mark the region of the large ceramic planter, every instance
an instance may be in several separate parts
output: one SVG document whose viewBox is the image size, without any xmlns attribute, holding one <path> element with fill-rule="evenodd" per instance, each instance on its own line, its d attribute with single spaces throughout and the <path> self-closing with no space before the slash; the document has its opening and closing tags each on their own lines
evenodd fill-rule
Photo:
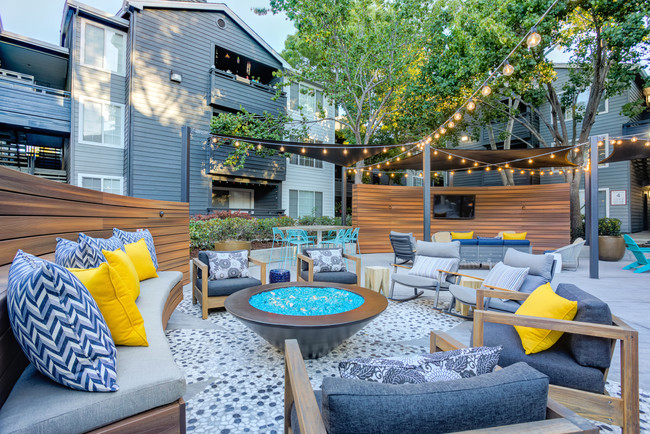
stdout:
<svg viewBox="0 0 650 434">
<path fill-rule="evenodd" d="M 219 242 L 214 243 L 214 251 L 231 251 L 244 250 L 248 250 L 249 254 L 251 249 L 251 241 L 229 240 Z"/>
<path fill-rule="evenodd" d="M 622 259 L 625 253 L 626 246 L 623 238 L 619 236 L 598 236 L 599 246 L 599 259 L 605 261 L 618 261 Z"/>
</svg>

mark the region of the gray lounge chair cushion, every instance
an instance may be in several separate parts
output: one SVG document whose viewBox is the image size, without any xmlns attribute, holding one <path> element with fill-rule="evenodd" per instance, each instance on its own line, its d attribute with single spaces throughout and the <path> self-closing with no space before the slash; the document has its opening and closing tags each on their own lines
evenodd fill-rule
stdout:
<svg viewBox="0 0 650 434">
<path fill-rule="evenodd" d="M 559 284 L 556 293 L 565 298 L 578 302 L 578 308 L 574 321 L 595 323 L 608 325 L 612 325 L 612 315 L 609 306 L 601 300 L 582 290 L 572 284 Z M 573 356 L 578 363 L 584 366 L 606 369 L 610 366 L 611 362 L 610 352 L 611 348 L 611 340 L 604 338 L 593 337 L 574 334 L 568 334 L 569 347 Z"/>
<path fill-rule="evenodd" d="M 541 420 L 545 419 L 548 388 L 548 377 L 522 363 L 494 372 L 474 377 L 433 383 L 394 385 L 359 380 L 325 377 L 322 386 L 322 415 L 328 434 L 353 433 L 357 434 L 372 433 L 437 433 L 490 427 Z M 486 405 L 486 398 L 499 405 Z"/>
<path fill-rule="evenodd" d="M 0 410 L 0 432 L 35 433 L 59 433 L 86 432 L 156 407 L 172 403 L 184 395 L 186 385 L 184 376 L 174 361 L 161 322 L 163 307 L 171 289 L 182 279 L 182 273 L 175 271 L 158 271 L 159 277 L 142 281 L 140 295 L 136 303 L 143 318 L 149 347 L 117 346 L 117 381 L 121 389 L 116 392 L 105 393 L 77 391 L 55 383 L 39 373 L 29 364 L 13 388 L 7 400 Z"/>
<path fill-rule="evenodd" d="M 458 300 L 464 304 L 472 306 L 476 306 L 476 291 L 475 289 L 453 284 L 449 286 L 450 293 Z M 489 298 L 489 308 L 514 313 L 521 306 L 518 302 L 511 300 L 504 301 L 497 298 Z"/>
<path fill-rule="evenodd" d="M 399 232 L 391 231 L 389 236 L 395 235 L 400 236 L 408 236 L 411 242 L 411 245 L 414 250 L 416 245 L 416 240 L 412 232 L 410 233 L 403 233 Z"/>
<path fill-rule="evenodd" d="M 499 366 L 505 367 L 520 362 L 524 362 L 541 372 L 549 376 L 551 384 L 597 393 L 603 393 L 605 384 L 603 372 L 596 368 L 583 366 L 577 363 L 570 352 L 568 342 L 568 334 L 566 334 L 550 349 L 534 354 L 526 355 L 522 346 L 520 338 L 513 326 L 493 323 L 484 323 L 484 346 L 495 346 L 502 345 L 503 347 L 499 360 Z"/>
<path fill-rule="evenodd" d="M 392 281 L 406 286 L 422 288 L 435 288 L 437 285 L 437 280 L 429 278 L 423 276 L 409 275 L 411 274 L 394 273 L 391 277 Z M 444 282 L 441 284 L 441 288 L 449 288 L 449 282 Z"/>
<path fill-rule="evenodd" d="M 345 284 L 357 284 L 357 277 L 354 273 L 346 271 L 340 272 L 326 272 L 314 273 L 313 281 L 318 282 L 327 282 Z M 301 272 L 301 276 L 304 280 L 308 280 L 308 271 L 304 270 Z"/>
<path fill-rule="evenodd" d="M 526 278 L 520 287 L 519 292 L 527 293 L 529 294 L 539 287 L 549 282 L 550 281 L 541 276 L 528 274 Z"/>
<path fill-rule="evenodd" d="M 251 277 L 245 278 L 236 278 L 216 280 L 208 280 L 208 297 L 226 296 L 230 295 L 240 290 L 255 286 L 259 286 L 263 283 L 259 280 Z M 202 287 L 202 279 L 197 277 L 196 284 L 200 290 Z"/>
<path fill-rule="evenodd" d="M 416 246 L 417 255 L 445 258 L 455 258 L 460 259 L 460 244 L 458 241 L 454 241 L 447 243 L 439 243 L 418 240 Z"/>
<path fill-rule="evenodd" d="M 552 272 L 554 259 L 553 255 L 541 255 L 531 254 L 508 248 L 503 260 L 504 264 L 514 267 L 525 267 L 529 268 L 529 274 L 540 276 L 551 282 L 552 276 Z"/>
</svg>

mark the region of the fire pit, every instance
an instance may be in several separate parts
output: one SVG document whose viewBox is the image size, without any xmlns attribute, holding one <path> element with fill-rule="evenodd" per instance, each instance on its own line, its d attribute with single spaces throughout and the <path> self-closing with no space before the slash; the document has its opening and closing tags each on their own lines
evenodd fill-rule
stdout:
<svg viewBox="0 0 650 434">
<path fill-rule="evenodd" d="M 225 302 L 225 308 L 246 325 L 275 347 L 283 350 L 285 339 L 297 339 L 303 356 L 307 358 L 317 358 L 326 354 L 362 328 L 387 308 L 387 301 L 385 297 L 373 291 L 354 285 L 343 285 L 328 283 L 294 283 L 263 285 L 239 291 L 228 297 Z"/>
</svg>

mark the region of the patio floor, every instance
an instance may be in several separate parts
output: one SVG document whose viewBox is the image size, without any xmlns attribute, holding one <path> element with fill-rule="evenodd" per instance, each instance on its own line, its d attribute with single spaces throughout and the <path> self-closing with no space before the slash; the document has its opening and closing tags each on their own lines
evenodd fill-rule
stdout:
<svg viewBox="0 0 650 434">
<path fill-rule="evenodd" d="M 185 287 L 185 299 L 172 315 L 167 330 L 167 335 L 178 364 L 185 373 L 188 385 L 186 394 L 188 431 L 233 433 L 240 432 L 257 432 L 280 433 L 283 429 L 283 360 L 281 352 L 273 348 L 226 312 L 220 309 L 212 310 L 207 320 L 201 320 L 199 305 L 192 306 L 189 285 Z M 444 330 L 467 344 L 473 323 L 433 311 L 433 291 L 418 299 L 403 303 L 390 302 L 387 311 L 327 356 L 306 363 L 314 387 L 318 388 L 323 376 L 338 375 L 337 362 L 352 357 L 369 357 L 419 353 L 428 351 L 428 332 L 435 329 Z M 650 357 L 650 318 L 647 314 L 650 301 L 650 273 L 636 274 L 621 269 L 628 261 L 614 263 L 600 262 L 600 280 L 588 279 L 588 260 L 582 260 L 578 271 L 564 271 L 554 276 L 553 286 L 565 282 L 574 284 L 607 302 L 615 314 L 639 331 L 639 346 L 642 430 L 650 432 L 650 423 L 647 419 L 650 397 L 643 391 L 650 391 L 650 371 L 644 361 Z M 393 259 L 392 254 L 362 254 L 362 266 L 381 265 L 387 266 Z M 617 352 L 610 370 L 608 388 L 613 395 L 617 393 L 620 368 Z M 397 285 L 396 296 L 412 294 L 411 290 Z M 487 270 L 467 270 L 469 275 L 484 276 Z M 450 301 L 449 292 L 442 292 L 441 296 L 442 304 Z M 251 270 L 254 276 L 259 271 L 256 267 Z M 295 279 L 294 265 L 289 267 Z M 278 264 L 273 264 L 269 268 L 279 268 Z"/>
</svg>

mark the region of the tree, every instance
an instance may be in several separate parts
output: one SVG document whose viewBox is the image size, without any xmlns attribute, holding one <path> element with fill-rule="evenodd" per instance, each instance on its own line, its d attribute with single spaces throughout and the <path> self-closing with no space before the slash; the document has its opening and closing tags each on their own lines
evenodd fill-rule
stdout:
<svg viewBox="0 0 650 434">
<path fill-rule="evenodd" d="M 312 81 L 322 86 L 324 95 L 338 107 L 342 107 L 343 111 L 338 121 L 349 130 L 355 144 L 364 145 L 371 144 L 373 138 L 383 126 L 389 123 L 404 101 L 404 89 L 416 71 L 421 58 L 421 18 L 426 12 L 428 4 L 414 0 L 324 0 L 320 1 L 302 0 L 271 0 L 271 10 L 275 13 L 284 11 L 297 28 L 297 33 L 287 39 L 283 55 L 295 69 L 286 74 L 287 82 Z M 361 183 L 361 173 L 354 178 L 357 183 Z"/>
</svg>

